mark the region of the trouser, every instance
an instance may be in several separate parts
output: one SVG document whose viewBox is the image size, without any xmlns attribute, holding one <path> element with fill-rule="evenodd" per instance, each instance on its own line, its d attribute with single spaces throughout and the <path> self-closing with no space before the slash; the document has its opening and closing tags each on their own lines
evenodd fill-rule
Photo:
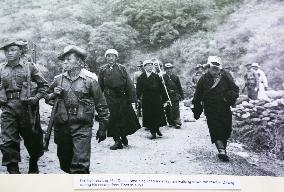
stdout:
<svg viewBox="0 0 284 192">
<path fill-rule="evenodd" d="M 57 154 L 60 163 L 60 167 L 64 172 L 68 173 L 72 173 L 89 174 L 90 163 L 91 147 L 92 125 L 85 125 L 74 124 L 68 125 L 56 126 L 55 131 L 55 141 L 57 145 Z"/>
<path fill-rule="evenodd" d="M 6 166 L 11 163 L 17 163 L 21 161 L 20 152 L 20 140 L 21 140 L 20 136 L 23 138 L 25 146 L 29 154 L 32 159 L 37 160 L 43 155 L 43 134 L 40 125 L 40 118 L 35 106 L 32 107 L 33 117 L 36 114 L 35 128 L 33 132 L 32 127 L 28 113 L 28 107 L 17 100 L 10 100 L 6 105 L 1 107 L 2 111 L 1 118 L 1 127 L 2 141 L 0 146 L 3 156 L 2 161 L 2 165 Z"/>
<path fill-rule="evenodd" d="M 170 126 L 171 125 L 175 126 L 179 125 L 180 127 L 181 123 L 180 114 L 179 106 L 179 102 L 177 101 L 173 102 L 172 101 L 172 106 L 167 106 L 166 109 L 166 114 L 167 120 Z"/>
<path fill-rule="evenodd" d="M 215 143 L 217 149 L 226 149 L 227 147 L 227 140 L 216 140 Z"/>
<path fill-rule="evenodd" d="M 255 88 L 255 86 L 250 86 L 252 87 L 248 87 L 248 98 L 253 100 L 257 100 L 258 98 L 258 91 L 255 91 L 256 86 Z"/>
</svg>

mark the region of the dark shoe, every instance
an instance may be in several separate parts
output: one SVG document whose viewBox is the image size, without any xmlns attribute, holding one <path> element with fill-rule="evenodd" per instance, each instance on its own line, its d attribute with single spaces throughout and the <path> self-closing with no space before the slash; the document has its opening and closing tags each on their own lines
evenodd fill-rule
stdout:
<svg viewBox="0 0 284 192">
<path fill-rule="evenodd" d="M 151 133 L 151 137 L 150 138 L 151 140 L 156 139 L 156 133 L 152 132 Z"/>
<path fill-rule="evenodd" d="M 121 139 L 122 144 L 125 144 L 123 145 L 128 146 L 128 140 L 126 136 L 122 136 Z"/>
<path fill-rule="evenodd" d="M 228 162 L 229 161 L 229 157 L 228 157 L 225 149 L 218 149 L 219 153 L 217 154 L 218 158 L 224 162 Z"/>
<path fill-rule="evenodd" d="M 176 129 L 180 129 L 182 127 L 180 125 L 176 125 L 175 127 Z"/>
<path fill-rule="evenodd" d="M 157 132 L 156 132 L 158 136 L 163 136 L 163 135 L 160 131 L 159 129 Z"/>
<path fill-rule="evenodd" d="M 10 174 L 21 174 L 19 170 L 18 163 L 11 163 L 7 165 L 7 170 L 9 173 Z"/>
<path fill-rule="evenodd" d="M 111 151 L 112 150 L 122 149 L 123 147 L 121 141 L 116 141 L 115 144 L 110 147 Z"/>
<path fill-rule="evenodd" d="M 38 174 L 39 172 L 37 161 L 39 160 L 35 160 L 31 158 L 29 161 L 29 168 L 28 173 L 31 174 Z"/>
</svg>

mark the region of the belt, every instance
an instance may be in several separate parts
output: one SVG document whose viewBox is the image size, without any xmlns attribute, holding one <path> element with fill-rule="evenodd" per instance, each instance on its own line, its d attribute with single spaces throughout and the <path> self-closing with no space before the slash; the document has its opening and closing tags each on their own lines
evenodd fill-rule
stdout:
<svg viewBox="0 0 284 192">
<path fill-rule="evenodd" d="M 126 95 L 126 92 L 122 90 L 109 89 L 105 89 L 104 91 L 107 95 L 111 95 L 120 96 Z"/>
<path fill-rule="evenodd" d="M 20 92 L 7 92 L 6 95 L 7 99 L 19 99 L 20 97 Z"/>
<path fill-rule="evenodd" d="M 67 107 L 66 109 L 68 114 L 71 115 L 77 115 L 78 111 L 78 107 Z"/>
</svg>

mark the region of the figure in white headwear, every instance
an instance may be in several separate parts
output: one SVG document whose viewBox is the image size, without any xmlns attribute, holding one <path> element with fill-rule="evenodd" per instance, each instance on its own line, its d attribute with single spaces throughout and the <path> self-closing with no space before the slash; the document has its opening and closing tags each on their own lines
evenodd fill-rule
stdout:
<svg viewBox="0 0 284 192">
<path fill-rule="evenodd" d="M 263 100 L 269 100 L 269 98 L 266 93 L 266 92 L 268 88 L 268 83 L 267 78 L 264 72 L 264 71 L 259 68 L 260 67 L 258 63 L 252 63 L 252 65 L 251 66 L 254 71 L 258 74 L 259 78 L 259 84 L 258 99 Z"/>
</svg>

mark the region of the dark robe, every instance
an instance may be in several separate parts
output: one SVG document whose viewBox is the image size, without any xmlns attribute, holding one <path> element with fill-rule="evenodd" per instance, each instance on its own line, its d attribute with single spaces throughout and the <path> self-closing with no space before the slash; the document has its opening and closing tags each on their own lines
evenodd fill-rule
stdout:
<svg viewBox="0 0 284 192">
<path fill-rule="evenodd" d="M 166 125 L 166 120 L 163 108 L 163 104 L 167 99 L 166 93 L 162 83 L 161 79 L 157 74 L 153 73 L 148 77 L 147 76 L 145 72 L 138 78 L 136 88 L 137 93 L 137 97 L 142 100 L 142 110 L 143 122 L 143 126 L 152 129 L 156 129 L 158 128 Z"/>
<path fill-rule="evenodd" d="M 192 103 L 193 103 L 195 108 L 199 108 L 203 104 L 204 112 L 207 119 L 207 122 L 211 138 L 212 143 L 215 143 L 216 140 L 220 140 L 227 141 L 231 134 L 232 128 L 232 114 L 230 108 L 230 106 L 234 105 L 236 100 L 239 95 L 239 87 L 235 83 L 232 78 L 226 73 L 222 72 L 220 80 L 218 84 L 212 89 L 214 82 L 213 78 L 210 73 L 207 73 L 202 76 L 198 82 Z"/>
<path fill-rule="evenodd" d="M 179 105 L 179 101 L 183 100 L 184 98 L 184 96 L 180 81 L 178 76 L 173 74 L 169 75 L 168 74 L 164 74 L 163 76 L 167 89 L 171 102 L 172 106 L 169 106 L 169 104 L 166 108 L 166 114 L 169 125 L 175 126 L 179 126 L 181 125 L 180 112 Z"/>
<path fill-rule="evenodd" d="M 101 88 L 104 93 L 110 111 L 110 115 L 108 128 L 107 133 L 108 137 L 113 137 L 130 135 L 136 132 L 141 127 L 137 118 L 134 110 L 131 104 L 136 102 L 136 94 L 134 86 L 124 66 L 119 64 L 115 64 L 111 67 L 110 65 L 106 65 L 101 68 L 98 79 Z"/>
</svg>

